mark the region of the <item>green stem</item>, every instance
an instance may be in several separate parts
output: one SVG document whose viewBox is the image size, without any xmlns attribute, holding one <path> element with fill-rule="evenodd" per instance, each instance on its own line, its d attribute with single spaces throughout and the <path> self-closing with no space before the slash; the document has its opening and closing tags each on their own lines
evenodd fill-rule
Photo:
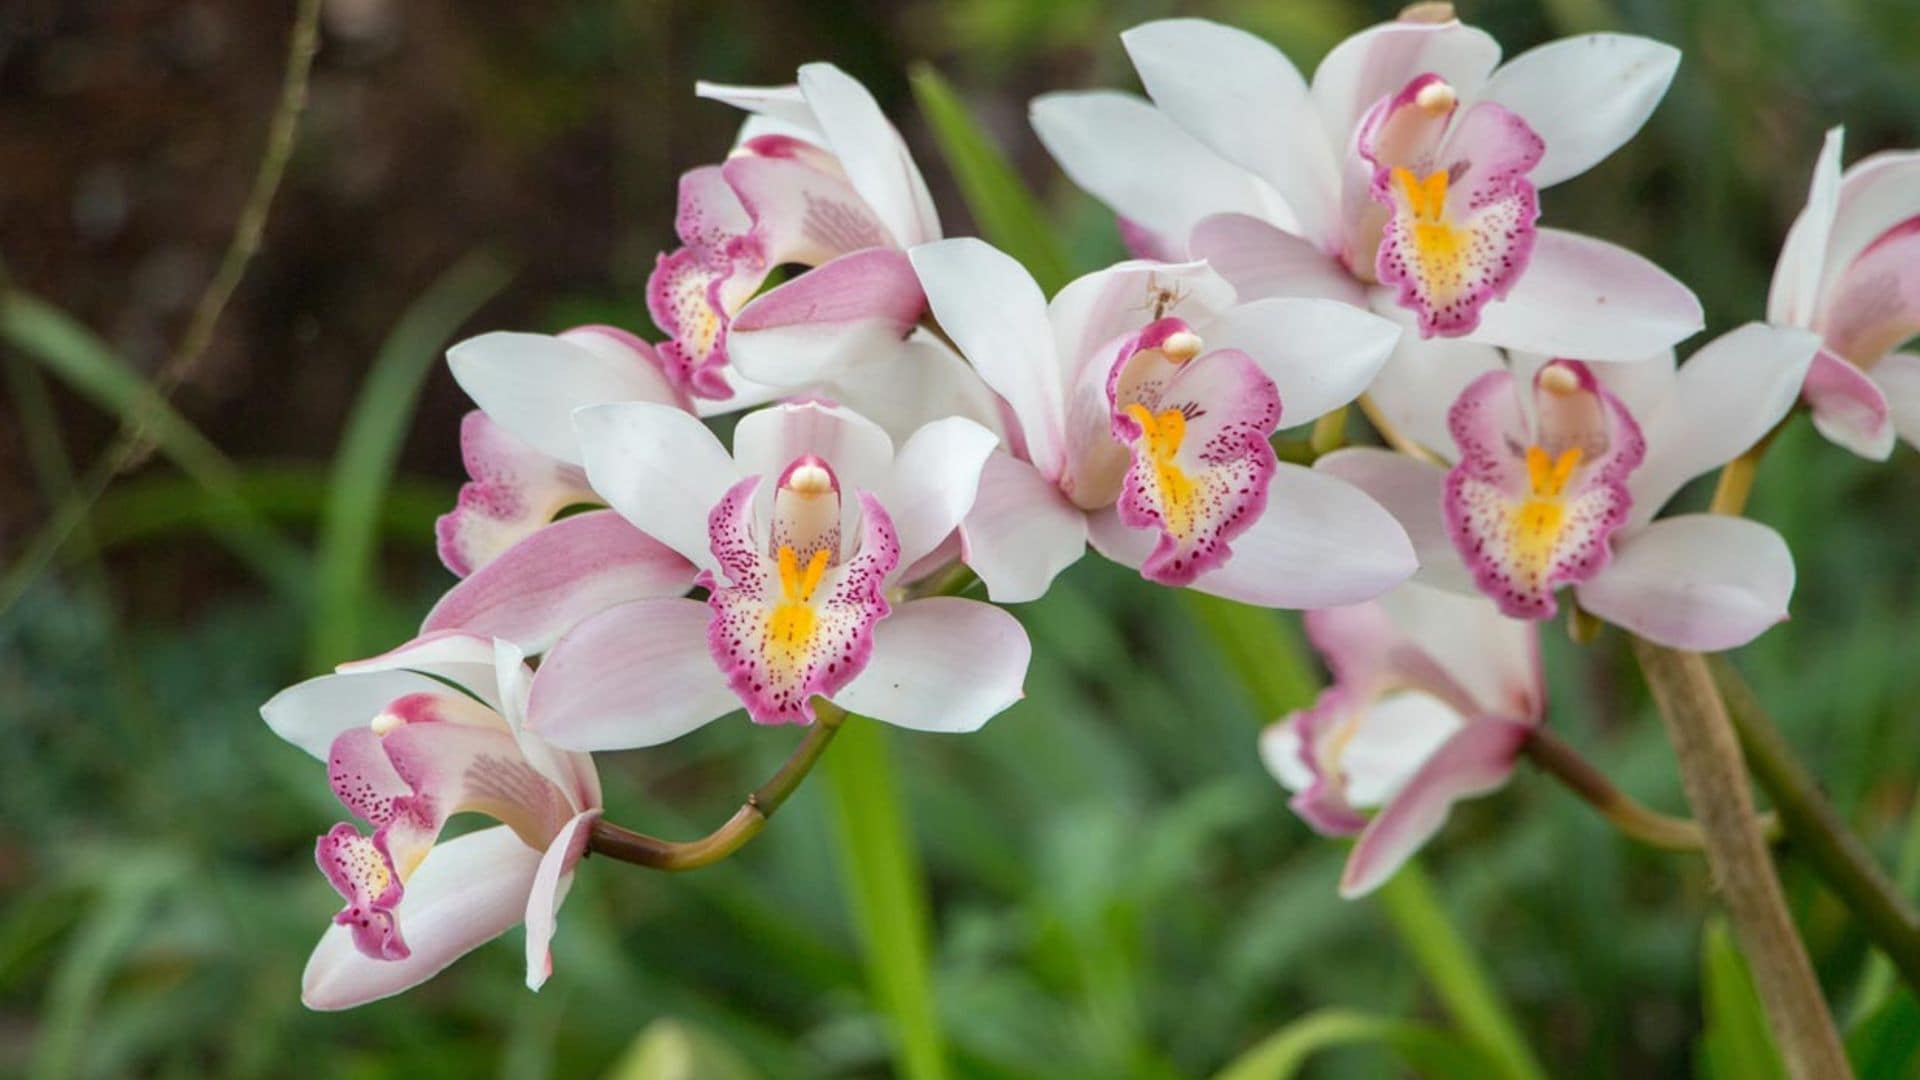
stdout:
<svg viewBox="0 0 1920 1080">
<path fill-rule="evenodd" d="M 949 1074 L 931 988 L 928 904 L 924 874 L 903 817 L 882 728 L 875 721 L 849 716 L 840 747 L 826 768 L 848 898 L 862 942 L 870 981 L 879 1005 L 892 1021 L 896 1073 L 911 1080 L 941 1080 Z"/>
<path fill-rule="evenodd" d="M 1753 692 L 1730 662 L 1716 657 L 1710 661 L 1712 675 L 1727 703 L 1729 715 L 1755 777 L 1771 796 L 1795 853 L 1804 858 L 1853 913 L 1866 934 L 1900 972 L 1904 982 L 1920 992 L 1920 914 L 1859 841 L 1765 713 Z"/>
<path fill-rule="evenodd" d="M 1429 880 L 1416 862 L 1409 862 L 1375 894 L 1402 942 L 1409 951 L 1453 1020 L 1502 1066 L 1507 1076 L 1529 1080 L 1543 1080 L 1548 1074 L 1534 1056 L 1515 1021 L 1471 949 L 1435 897 Z"/>
<path fill-rule="evenodd" d="M 1348 409 L 1344 405 L 1319 417 L 1312 428 L 1309 440 L 1309 447 L 1315 456 L 1331 453 L 1345 444 Z"/>
<path fill-rule="evenodd" d="M 1892 991 L 1894 979 L 1894 967 L 1884 954 L 1876 951 L 1870 957 L 1854 999 L 1853 1020 L 1857 1022 L 1869 1016 L 1883 1004 Z M 1916 799 L 1911 811 L 1896 871 L 1896 882 L 1901 896 L 1911 898 L 1920 888 L 1920 799 Z"/>
<path fill-rule="evenodd" d="M 1706 837 L 1709 866 L 1742 948 L 1750 962 L 1756 986 L 1790 1074 L 1796 1077 L 1845 1077 L 1851 1073 L 1812 964 L 1792 920 L 1753 805 L 1747 772 L 1729 714 L 1703 656 L 1672 650 L 1634 636 L 1633 647 L 1673 746 L 1685 792 Z M 1792 817 L 1781 807 L 1790 832 Z"/>
</svg>

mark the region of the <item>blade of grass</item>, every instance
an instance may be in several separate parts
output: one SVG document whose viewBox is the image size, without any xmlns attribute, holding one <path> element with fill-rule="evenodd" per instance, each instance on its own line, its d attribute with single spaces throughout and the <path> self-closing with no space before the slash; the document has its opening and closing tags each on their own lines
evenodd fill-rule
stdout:
<svg viewBox="0 0 1920 1080">
<path fill-rule="evenodd" d="M 1896 975 L 1894 966 L 1884 953 L 1877 950 L 1871 954 L 1855 995 L 1853 1018 L 1855 1024 L 1862 1022 L 1881 1008 L 1892 992 Z M 1896 869 L 1896 885 L 1900 895 L 1911 898 L 1920 892 L 1920 800 L 1916 800 L 1912 808 Z"/>
<path fill-rule="evenodd" d="M 225 455 L 152 389 L 127 363 L 80 322 L 48 303 L 9 288 L 0 299 L 0 338 L 100 407 L 121 417 L 124 425 L 143 416 L 146 431 L 161 451 L 205 492 L 214 510 L 209 526 L 239 555 L 290 595 L 304 595 L 310 572 L 306 554 L 263 522 L 238 491 L 237 469 Z M 92 504 L 91 487 L 102 484 L 104 457 L 75 486 L 74 494 L 60 503 L 53 520 L 43 527 L 0 581 L 0 612 L 8 609 L 85 518 Z"/>
<path fill-rule="evenodd" d="M 372 566 L 378 523 L 396 460 L 423 383 L 446 341 L 483 303 L 504 287 L 511 274 L 493 255 L 479 251 L 460 260 L 411 305 L 381 347 L 353 407 L 335 460 L 316 555 L 316 602 L 311 627 L 310 660 L 320 669 L 359 654 L 361 627 L 360 616 L 371 599 Z"/>
<path fill-rule="evenodd" d="M 1376 1043 L 1385 1046 L 1422 1077 L 1483 1078 L 1496 1067 L 1479 1048 L 1435 1027 L 1419 1023 L 1337 1009 L 1323 1009 L 1295 1019 L 1242 1054 L 1215 1076 L 1215 1080 L 1284 1080 L 1299 1073 L 1314 1054 L 1337 1047 Z"/>
<path fill-rule="evenodd" d="M 90 521 L 96 543 L 102 550 L 143 542 L 192 535 L 210 530 L 219 521 L 219 503 L 190 479 L 167 474 L 130 478 L 102 497 Z M 243 466 L 236 478 L 240 497 L 262 517 L 278 525 L 309 526 L 317 524 L 327 513 L 329 468 L 302 463 Z M 449 482 L 398 475 L 392 480 L 376 524 L 382 541 L 432 548 L 434 521 L 453 504 L 457 491 Z"/>
<path fill-rule="evenodd" d="M 1046 294 L 1051 295 L 1069 280 L 1069 265 L 1037 201 L 943 76 L 924 62 L 911 68 L 910 81 L 915 98 L 954 176 L 981 236 L 1017 259 L 1027 268 Z"/>
<path fill-rule="evenodd" d="M 939 1080 L 949 1074 L 930 984 L 929 921 L 924 874 L 910 833 L 905 825 L 881 724 L 866 718 L 848 715 L 834 750 L 825 763 L 849 905 L 861 938 L 871 987 L 880 1007 L 892 1022 L 897 1071 L 909 1080 Z"/>
<path fill-rule="evenodd" d="M 1299 636 L 1290 622 L 1284 622 L 1276 612 L 1231 601 L 1189 589 L 1181 592 L 1189 611 L 1224 657 L 1263 713 L 1262 723 L 1311 703 L 1319 682 L 1305 659 Z"/>
<path fill-rule="evenodd" d="M 1704 1075 L 1712 1080 L 1785 1080 L 1786 1074 L 1749 971 L 1724 918 L 1715 917 L 1706 924 L 1702 949 L 1702 973 L 1705 1025 L 1700 1047 Z"/>
</svg>

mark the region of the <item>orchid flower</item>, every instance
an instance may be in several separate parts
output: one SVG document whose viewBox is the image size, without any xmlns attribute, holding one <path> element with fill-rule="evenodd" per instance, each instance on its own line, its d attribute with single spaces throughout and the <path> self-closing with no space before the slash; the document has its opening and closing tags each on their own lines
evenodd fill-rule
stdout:
<svg viewBox="0 0 1920 1080">
<path fill-rule="evenodd" d="M 906 337 L 924 310 L 924 300 L 907 264 L 903 249 L 940 238 L 940 223 L 926 186 L 903 141 L 865 88 L 830 63 L 803 65 L 795 86 L 762 88 L 698 84 L 698 93 L 753 113 L 726 162 L 693 169 L 681 178 L 676 228 L 683 246 L 661 256 L 647 287 L 648 308 L 670 340 L 659 349 L 675 387 L 734 408 L 780 395 L 757 380 L 770 377 L 786 388 L 807 384 L 851 357 L 888 351 Z M 814 268 L 756 298 L 770 272 L 792 263 Z"/>
<path fill-rule="evenodd" d="M 1268 439 L 1278 427 L 1303 424 L 1351 400 L 1369 383 L 1399 334 L 1388 322 L 1324 299 L 1272 299 L 1236 305 L 1234 290 L 1204 264 L 1125 263 L 1069 283 L 1050 303 L 1018 262 L 976 239 L 954 239 L 914 249 L 911 256 L 939 323 L 1011 412 L 1010 454 L 994 454 L 980 480 L 980 494 L 962 528 L 965 559 L 1002 603 L 1034 599 L 1091 544 L 1105 555 L 1159 582 L 1268 606 L 1309 607 L 1352 602 L 1380 594 L 1413 572 L 1413 553 L 1391 515 L 1351 486 L 1277 459 Z"/>
<path fill-rule="evenodd" d="M 1736 648 L 1785 617 L 1795 578 L 1791 554 L 1776 531 L 1747 519 L 1709 513 L 1654 517 L 1686 483 L 1745 452 L 1790 410 L 1819 342 L 1808 332 L 1753 323 L 1722 335 L 1676 369 L 1671 354 L 1636 364 L 1588 364 L 1576 360 L 1515 356 L 1513 366 L 1477 375 L 1446 414 L 1454 449 L 1448 467 L 1368 447 L 1337 451 L 1315 466 L 1359 485 L 1395 511 L 1421 554 L 1420 581 L 1484 593 L 1510 618 L 1543 619 L 1557 613 L 1556 589 L 1571 584 L 1583 609 L 1665 646 L 1702 651 Z"/>
<path fill-rule="evenodd" d="M 1822 347 L 1809 371 L 1804 390 L 1817 429 L 1830 440 L 1862 456 L 1882 461 L 1891 454 L 1896 435 L 1920 447 L 1920 354 L 1893 351 L 1920 331 L 1920 152 L 1881 153 L 1863 160 L 1841 173 L 1842 128 L 1828 132 L 1806 205 L 1789 233 L 1775 271 L 1768 303 L 1768 319 L 1775 324 L 1809 329 L 1822 336 Z"/>
<path fill-rule="evenodd" d="M 1031 651 L 1026 634 L 1009 614 L 986 603 L 954 597 L 900 598 L 898 587 L 934 561 L 973 502 L 981 468 L 997 439 L 964 417 L 935 422 L 918 431 L 899 450 L 876 424 L 840 406 L 811 402 L 782 404 L 748 415 L 736 425 L 731 455 L 705 426 L 683 411 L 644 402 L 581 409 L 576 418 L 591 482 L 629 522 L 699 566 L 706 599 L 652 598 L 619 605 L 581 623 L 548 654 L 541 671 L 579 677 L 603 692 L 544 713 L 536 692 L 534 727 L 561 746 L 586 750 L 652 745 L 669 740 L 743 706 L 760 723 L 812 723 L 816 695 L 858 714 L 921 730 L 975 730 L 1019 698 Z"/>
<path fill-rule="evenodd" d="M 681 596 L 691 587 L 696 567 L 609 510 L 588 483 L 570 418 L 574 408 L 616 401 L 649 401 L 688 411 L 693 400 L 672 385 L 654 348 L 631 333 L 607 326 L 583 326 L 557 335 L 493 332 L 463 342 L 449 350 L 449 364 L 456 380 L 480 408 L 463 419 L 462 454 L 470 480 L 461 488 L 455 508 L 438 520 L 437 529 L 441 559 L 461 579 L 427 615 L 421 633 L 458 630 L 509 640 L 530 653 L 542 652 L 579 620 L 612 605 L 645 596 Z M 599 508 L 560 518 L 562 511 L 582 505 Z"/>
<path fill-rule="evenodd" d="M 1339 884 L 1344 898 L 1363 896 L 1383 883 L 1441 827 L 1454 803 L 1504 785 L 1531 730 L 1542 721 L 1544 698 L 1537 635 L 1530 623 L 1502 617 L 1488 601 L 1410 583 L 1373 602 L 1306 613 L 1308 637 L 1332 670 L 1335 679 L 1311 707 L 1291 714 L 1267 729 L 1259 740 L 1262 759 L 1278 781 L 1296 793 L 1290 805 L 1317 831 L 1327 835 L 1359 835 Z"/>
<path fill-rule="evenodd" d="M 558 910 L 603 804 L 599 779 L 589 756 L 557 750 L 528 729 L 536 689 L 549 708 L 566 705 L 581 685 L 563 686 L 567 673 L 531 672 L 513 645 L 468 634 L 426 635 L 400 648 L 289 688 L 264 705 L 261 713 L 274 732 L 326 763 L 333 790 L 347 810 L 373 827 L 369 836 L 349 821 L 335 826 L 315 845 L 318 866 L 346 902 L 314 950 L 303 977 L 303 1001 L 314 1009 L 343 1009 L 401 992 L 432 977 L 465 953 L 525 921 L 528 987 L 538 989 L 551 973 L 550 946 Z M 500 824 L 442 842 L 439 837 L 450 816 L 466 812 L 484 813 Z"/>
<path fill-rule="evenodd" d="M 1637 360 L 1669 347 L 1702 327 L 1700 305 L 1688 289 L 1648 261 L 1612 244 L 1537 225 L 1539 190 L 1584 172 L 1634 135 L 1662 97 L 1679 61 L 1676 49 L 1643 38 L 1599 33 L 1550 43 L 1498 67 L 1500 47 L 1488 34 L 1456 22 L 1391 21 L 1336 45 L 1307 83 L 1283 54 L 1254 35 L 1204 20 L 1178 19 L 1147 23 L 1121 36 L 1153 103 L 1118 92 L 1053 93 L 1034 100 L 1034 129 L 1070 178 L 1121 215 L 1124 234 L 1157 258 L 1204 257 L 1246 297 L 1323 295 L 1414 324 L 1381 381 L 1397 380 L 1451 341 L 1585 359 Z"/>
</svg>

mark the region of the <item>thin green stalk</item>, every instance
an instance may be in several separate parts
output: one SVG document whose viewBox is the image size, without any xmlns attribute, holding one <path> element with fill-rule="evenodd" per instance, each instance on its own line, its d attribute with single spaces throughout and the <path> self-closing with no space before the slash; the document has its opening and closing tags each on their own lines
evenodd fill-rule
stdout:
<svg viewBox="0 0 1920 1080">
<path fill-rule="evenodd" d="M 1885 1001 L 1892 992 L 1895 974 L 1893 966 L 1883 953 L 1876 952 L 1871 955 L 1854 997 L 1853 1018 L 1855 1022 L 1872 1015 Z M 1896 871 L 1896 883 L 1901 896 L 1911 898 L 1920 890 L 1920 799 L 1916 799 L 1911 811 Z"/>
<path fill-rule="evenodd" d="M 1214 1080 L 1283 1080 L 1300 1072 L 1315 1053 L 1331 1048 L 1372 1043 L 1383 1045 L 1424 1076 L 1484 1076 L 1497 1065 L 1475 1046 L 1459 1040 L 1458 1036 L 1422 1023 L 1360 1013 L 1343 1009 L 1325 1009 L 1301 1016 L 1247 1050 L 1214 1076 Z"/>
<path fill-rule="evenodd" d="M 1311 703 L 1317 688 L 1317 680 L 1307 661 L 1297 632 L 1273 610 L 1254 607 L 1188 589 L 1180 593 L 1189 610 L 1253 699 L 1265 722 Z"/>
<path fill-rule="evenodd" d="M 1429 879 L 1416 862 L 1409 862 L 1375 894 L 1388 918 L 1450 1016 L 1498 1062 L 1507 1076 L 1529 1080 L 1543 1080 L 1548 1075 L 1531 1051 L 1514 1018 L 1468 944 L 1435 897 Z"/>
<path fill-rule="evenodd" d="M 1770 795 L 1791 843 L 1790 850 L 1810 863 L 1827 886 L 1845 903 L 1875 946 L 1898 968 L 1905 982 L 1920 993 L 1920 914 L 1854 834 L 1798 759 L 1732 663 L 1716 656 L 1709 662 L 1713 678 L 1725 699 L 1729 715 L 1754 776 Z"/>
<path fill-rule="evenodd" d="M 892 1022 L 896 1073 L 911 1080 L 939 1080 L 949 1075 L 931 987 L 928 902 L 924 874 L 903 816 L 882 727 L 871 719 L 848 717 L 837 749 L 825 769 L 832 801 L 842 870 L 853 916 L 861 937 L 870 981 L 880 1007 Z"/>
</svg>

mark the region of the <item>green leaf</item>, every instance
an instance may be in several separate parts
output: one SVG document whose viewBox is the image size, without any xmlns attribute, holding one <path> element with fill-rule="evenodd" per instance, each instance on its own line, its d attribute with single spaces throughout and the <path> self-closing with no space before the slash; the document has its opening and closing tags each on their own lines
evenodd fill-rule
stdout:
<svg viewBox="0 0 1920 1080">
<path fill-rule="evenodd" d="M 930 986 L 929 933 L 925 876 L 913 840 L 902 819 L 902 804 L 893 778 L 884 731 L 876 721 L 849 715 L 824 761 L 835 813 L 841 865 L 853 918 L 862 940 L 869 980 L 881 1010 L 891 1017 L 899 1074 L 912 1080 L 938 1080 L 948 1074 L 940 1029 Z"/>
<path fill-rule="evenodd" d="M 1705 927 L 1702 952 L 1705 1029 L 1700 1041 L 1699 1073 L 1709 1080 L 1784 1080 L 1787 1074 L 1773 1041 L 1747 965 L 1723 919 L 1715 917 Z"/>
<path fill-rule="evenodd" d="M 923 63 L 912 67 L 910 79 L 914 95 L 952 172 L 981 236 L 1022 263 L 1047 295 L 1051 295 L 1070 279 L 1070 269 L 1053 232 L 1037 201 L 995 145 L 978 124 L 947 81 L 932 67 Z"/>
<path fill-rule="evenodd" d="M 102 549 L 214 530 L 220 519 L 220 503 L 191 480 L 170 474 L 134 477 L 103 494 L 92 515 L 93 540 Z M 236 477 L 239 496 L 261 516 L 278 524 L 306 526 L 318 523 L 329 509 L 328 470 L 307 464 L 244 465 Z M 376 525 L 383 540 L 431 549 L 435 519 L 453 505 L 457 492 L 448 482 L 409 477 L 393 478 Z"/>
<path fill-rule="evenodd" d="M 759 1075 L 747 1061 L 714 1036 L 681 1020 L 665 1018 L 652 1022 L 637 1035 L 628 1049 L 606 1075 L 606 1080 L 755 1080 Z"/>
<path fill-rule="evenodd" d="M 336 661 L 360 655 L 361 616 L 371 601 L 372 567 L 378 523 L 400 449 L 425 378 L 451 334 L 507 282 L 510 273 L 493 255 L 475 252 L 451 267 L 410 307 L 382 345 L 351 412 L 333 467 L 328 506 L 318 544 L 316 575 L 317 591 L 310 654 L 314 667 L 330 668 Z"/>
<path fill-rule="evenodd" d="M 1381 1044 L 1424 1078 L 1456 1077 L 1471 1080 L 1499 1071 L 1499 1065 L 1483 1051 L 1458 1036 L 1425 1024 L 1337 1009 L 1326 1009 L 1299 1017 L 1248 1050 L 1216 1075 L 1216 1080 L 1283 1080 L 1298 1073 L 1315 1053 L 1340 1046 Z"/>
<path fill-rule="evenodd" d="M 1188 589 L 1180 592 L 1191 614 L 1213 641 L 1268 721 L 1311 703 L 1319 684 L 1306 660 L 1298 633 L 1273 610 L 1250 606 Z"/>
<path fill-rule="evenodd" d="M 1890 996 L 1871 1014 L 1863 1019 L 1847 1037 L 1847 1053 L 1860 1080 L 1903 1080 L 1920 1074 L 1920 1005 L 1910 991 L 1902 990 Z"/>
</svg>

